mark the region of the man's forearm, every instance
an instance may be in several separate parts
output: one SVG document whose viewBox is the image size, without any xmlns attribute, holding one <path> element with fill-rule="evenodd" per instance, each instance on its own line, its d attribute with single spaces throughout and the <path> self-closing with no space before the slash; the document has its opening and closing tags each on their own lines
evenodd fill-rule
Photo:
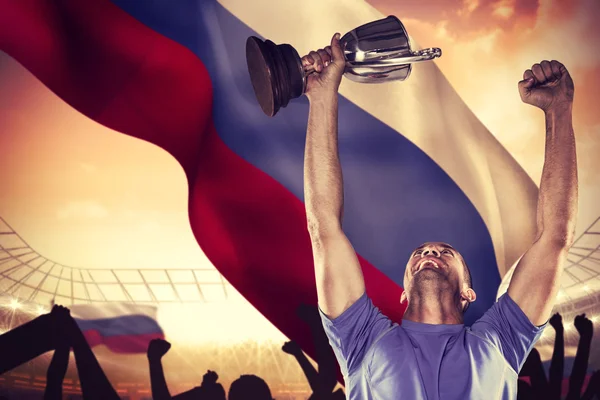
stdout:
<svg viewBox="0 0 600 400">
<path fill-rule="evenodd" d="M 575 228 L 577 208 L 578 185 L 575 140 L 572 122 L 572 105 L 557 107 L 546 112 L 546 134 L 545 159 L 540 186 L 538 206 L 538 238 L 542 236 L 558 241 L 567 247 L 572 244 Z"/>
<path fill-rule="evenodd" d="M 336 92 L 311 100 L 309 115 L 305 153 L 304 174 L 305 201 L 309 230 L 311 234 L 321 234 L 326 233 L 328 229 L 340 227 L 341 223 L 343 200 L 342 175 L 338 152 L 337 122 L 338 114 L 338 96 Z"/>
</svg>

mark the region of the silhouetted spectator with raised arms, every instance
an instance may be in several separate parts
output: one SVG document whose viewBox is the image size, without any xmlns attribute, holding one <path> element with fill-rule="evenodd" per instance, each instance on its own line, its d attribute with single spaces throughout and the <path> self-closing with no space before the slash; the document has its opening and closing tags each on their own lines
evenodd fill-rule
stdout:
<svg viewBox="0 0 600 400">
<path fill-rule="evenodd" d="M 54 349 L 58 351 L 53 358 L 51 369 L 48 373 L 52 383 L 48 396 L 55 396 L 58 392 L 57 384 L 62 381 L 68 360 L 68 355 L 65 346 L 69 346 L 73 349 L 83 397 L 87 400 L 107 400 L 120 399 L 105 375 L 84 336 L 67 308 L 60 306 L 54 306 L 49 314 L 42 315 L 0 336 L 0 349 L 2 356 L 0 360 L 0 374 L 10 370 L 42 354 Z"/>
<path fill-rule="evenodd" d="M 556 332 L 556 336 L 550 369 L 550 378 L 547 382 L 539 351 L 533 349 L 523 366 L 520 376 L 529 376 L 531 383 L 530 387 L 526 382 L 519 381 L 519 399 L 542 399 L 561 400 L 564 363 L 564 329 L 561 315 L 557 313 L 550 318 L 549 322 Z M 588 365 L 590 348 L 593 335 L 593 326 L 592 321 L 588 319 L 582 314 L 575 317 L 574 325 L 580 335 L 580 339 L 570 378 L 569 389 L 566 400 L 589 400 L 595 395 L 600 399 L 598 391 L 600 387 L 600 373 L 595 372 L 588 383 L 585 393 L 581 396 L 581 391 L 584 383 Z"/>
<path fill-rule="evenodd" d="M 322 325 L 320 316 L 317 307 L 303 304 L 296 311 L 297 315 L 309 326 L 315 348 L 316 360 L 318 367 L 318 372 L 310 362 L 298 344 L 293 341 L 286 342 L 281 350 L 295 357 L 303 371 L 313 392 L 308 400 L 314 400 L 345 399 L 345 395 L 341 389 L 332 394 L 337 382 L 337 368 L 334 354 Z"/>
</svg>

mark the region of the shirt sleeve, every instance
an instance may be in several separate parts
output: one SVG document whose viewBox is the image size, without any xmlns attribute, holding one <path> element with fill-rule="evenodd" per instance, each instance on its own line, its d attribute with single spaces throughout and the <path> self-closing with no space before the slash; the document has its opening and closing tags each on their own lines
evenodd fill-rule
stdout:
<svg viewBox="0 0 600 400">
<path fill-rule="evenodd" d="M 498 300 L 483 316 L 472 325 L 471 330 L 474 333 L 491 341 L 500 351 L 511 367 L 518 373 L 531 350 L 541 335 L 548 322 L 539 327 L 532 324 L 529 319 L 514 300 L 506 292 Z"/>
<path fill-rule="evenodd" d="M 329 342 L 333 349 L 343 374 L 346 375 L 351 374 L 361 363 L 367 351 L 380 334 L 393 325 L 392 321 L 380 312 L 378 308 L 374 306 L 370 298 L 364 293 L 361 297 L 339 316 L 334 319 L 330 319 L 319 309 L 324 329 L 328 337 Z"/>
</svg>

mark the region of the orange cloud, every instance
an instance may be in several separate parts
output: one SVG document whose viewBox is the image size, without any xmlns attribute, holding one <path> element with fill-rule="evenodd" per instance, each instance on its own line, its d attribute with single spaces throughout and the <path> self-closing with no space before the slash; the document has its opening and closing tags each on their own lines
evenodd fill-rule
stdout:
<svg viewBox="0 0 600 400">
<path fill-rule="evenodd" d="M 451 2 L 446 0 L 416 1 L 408 1 L 398 2 L 391 0 L 369 0 L 369 3 L 384 13 L 398 16 L 401 20 L 408 19 L 414 19 L 436 25 L 443 21 L 447 26 L 452 35 L 459 36 L 474 34 L 484 34 L 498 28 L 509 30 L 527 23 L 530 27 L 534 25 L 536 16 L 541 3 L 537 0 L 467 0 Z"/>
</svg>

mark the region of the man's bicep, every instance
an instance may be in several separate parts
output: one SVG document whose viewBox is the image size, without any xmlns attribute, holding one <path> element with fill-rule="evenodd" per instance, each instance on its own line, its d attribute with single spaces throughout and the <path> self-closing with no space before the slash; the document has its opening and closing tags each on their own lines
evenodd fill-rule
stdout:
<svg viewBox="0 0 600 400">
<path fill-rule="evenodd" d="M 524 255 L 515 268 L 508 290 L 510 296 L 535 326 L 543 325 L 550 317 L 560 284 L 560 279 L 568 251 L 555 243 L 539 238 Z"/>
<path fill-rule="evenodd" d="M 339 231 L 313 240 L 313 252 L 319 308 L 331 319 L 338 317 L 365 293 L 365 285 L 361 267 L 353 247 L 343 232 Z"/>
</svg>

